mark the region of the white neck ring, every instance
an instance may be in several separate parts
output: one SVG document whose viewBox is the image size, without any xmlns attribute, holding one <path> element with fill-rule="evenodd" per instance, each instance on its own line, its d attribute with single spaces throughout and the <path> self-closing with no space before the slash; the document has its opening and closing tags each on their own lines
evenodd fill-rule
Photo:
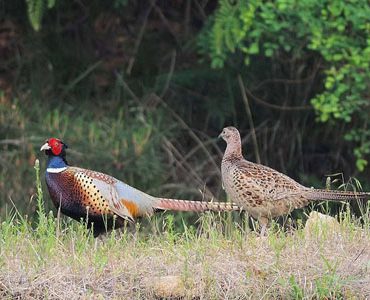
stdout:
<svg viewBox="0 0 370 300">
<path fill-rule="evenodd" d="M 67 167 L 62 167 L 60 168 L 48 168 L 45 170 L 49 173 L 59 173 L 67 169 Z"/>
</svg>

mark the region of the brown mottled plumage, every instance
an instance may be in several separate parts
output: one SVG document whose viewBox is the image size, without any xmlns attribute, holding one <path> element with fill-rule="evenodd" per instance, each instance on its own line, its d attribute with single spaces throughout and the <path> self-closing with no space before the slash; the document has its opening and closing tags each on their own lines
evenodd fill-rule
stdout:
<svg viewBox="0 0 370 300">
<path fill-rule="evenodd" d="M 315 189 L 305 187 L 289 177 L 271 168 L 245 160 L 242 155 L 240 134 L 235 127 L 225 127 L 220 135 L 227 143 L 227 147 L 224 154 L 221 167 L 223 185 L 231 200 L 242 207 L 249 212 L 252 217 L 259 220 L 262 225 L 262 230 L 264 231 L 269 219 L 275 217 L 290 213 L 293 209 L 305 207 L 310 201 L 321 200 L 326 200 L 337 201 L 358 199 L 363 200 L 370 199 L 370 193 L 361 193 L 338 191 L 334 191 Z"/>
</svg>

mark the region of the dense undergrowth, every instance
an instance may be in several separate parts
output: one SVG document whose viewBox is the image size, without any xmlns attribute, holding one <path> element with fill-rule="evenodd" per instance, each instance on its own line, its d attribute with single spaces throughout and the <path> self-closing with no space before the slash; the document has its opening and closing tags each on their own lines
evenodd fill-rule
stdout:
<svg viewBox="0 0 370 300">
<path fill-rule="evenodd" d="M 14 210 L 0 223 L 0 299 L 73 299 L 77 297 L 88 299 L 152 299 L 176 297 L 192 299 L 364 299 L 370 296 L 370 227 L 369 210 L 364 210 L 362 220 L 354 217 L 347 208 L 339 216 L 340 224 L 336 228 L 316 223 L 308 232 L 301 223 L 297 228 L 286 229 L 275 223 L 269 229 L 266 237 L 260 237 L 244 222 L 235 223 L 228 217 L 208 213 L 201 215 L 194 224 L 182 220 L 181 226 L 175 226 L 173 217 L 169 214 L 163 219 L 154 216 L 143 225 L 129 226 L 121 230 L 113 231 L 95 240 L 84 224 L 45 212 L 43 193 L 39 179 L 36 186 L 37 220 L 33 225 L 28 218 Z"/>
</svg>

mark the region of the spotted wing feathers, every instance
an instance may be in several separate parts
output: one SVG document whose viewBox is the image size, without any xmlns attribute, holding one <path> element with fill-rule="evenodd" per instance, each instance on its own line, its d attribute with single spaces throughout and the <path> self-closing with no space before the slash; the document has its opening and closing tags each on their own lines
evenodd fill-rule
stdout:
<svg viewBox="0 0 370 300">
<path fill-rule="evenodd" d="M 87 186 L 90 191 L 89 194 L 90 198 L 100 200 L 96 202 L 102 203 L 108 207 L 112 211 L 121 217 L 133 222 L 136 217 L 148 214 L 150 214 L 153 210 L 151 205 L 153 201 L 153 197 L 142 192 L 122 182 L 111 176 L 98 172 L 79 168 L 75 168 L 75 179 L 80 182 L 81 189 L 86 189 Z"/>
</svg>

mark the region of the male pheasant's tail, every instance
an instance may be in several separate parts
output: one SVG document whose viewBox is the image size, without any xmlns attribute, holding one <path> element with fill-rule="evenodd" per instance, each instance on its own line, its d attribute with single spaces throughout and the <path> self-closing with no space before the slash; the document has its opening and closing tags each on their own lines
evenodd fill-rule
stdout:
<svg viewBox="0 0 370 300">
<path fill-rule="evenodd" d="M 308 192 L 307 198 L 312 201 L 319 200 L 339 201 L 354 200 L 362 200 L 360 201 L 369 200 L 370 198 L 370 193 L 366 192 L 362 192 L 340 191 L 330 190 L 316 189 L 310 189 Z"/>
<path fill-rule="evenodd" d="M 199 212 L 208 211 L 214 211 L 218 212 L 229 211 L 237 211 L 242 209 L 235 204 L 223 202 L 212 202 L 196 201 L 184 200 L 174 199 L 160 198 L 156 198 L 156 204 L 154 208 L 162 210 L 185 211 Z"/>
</svg>

